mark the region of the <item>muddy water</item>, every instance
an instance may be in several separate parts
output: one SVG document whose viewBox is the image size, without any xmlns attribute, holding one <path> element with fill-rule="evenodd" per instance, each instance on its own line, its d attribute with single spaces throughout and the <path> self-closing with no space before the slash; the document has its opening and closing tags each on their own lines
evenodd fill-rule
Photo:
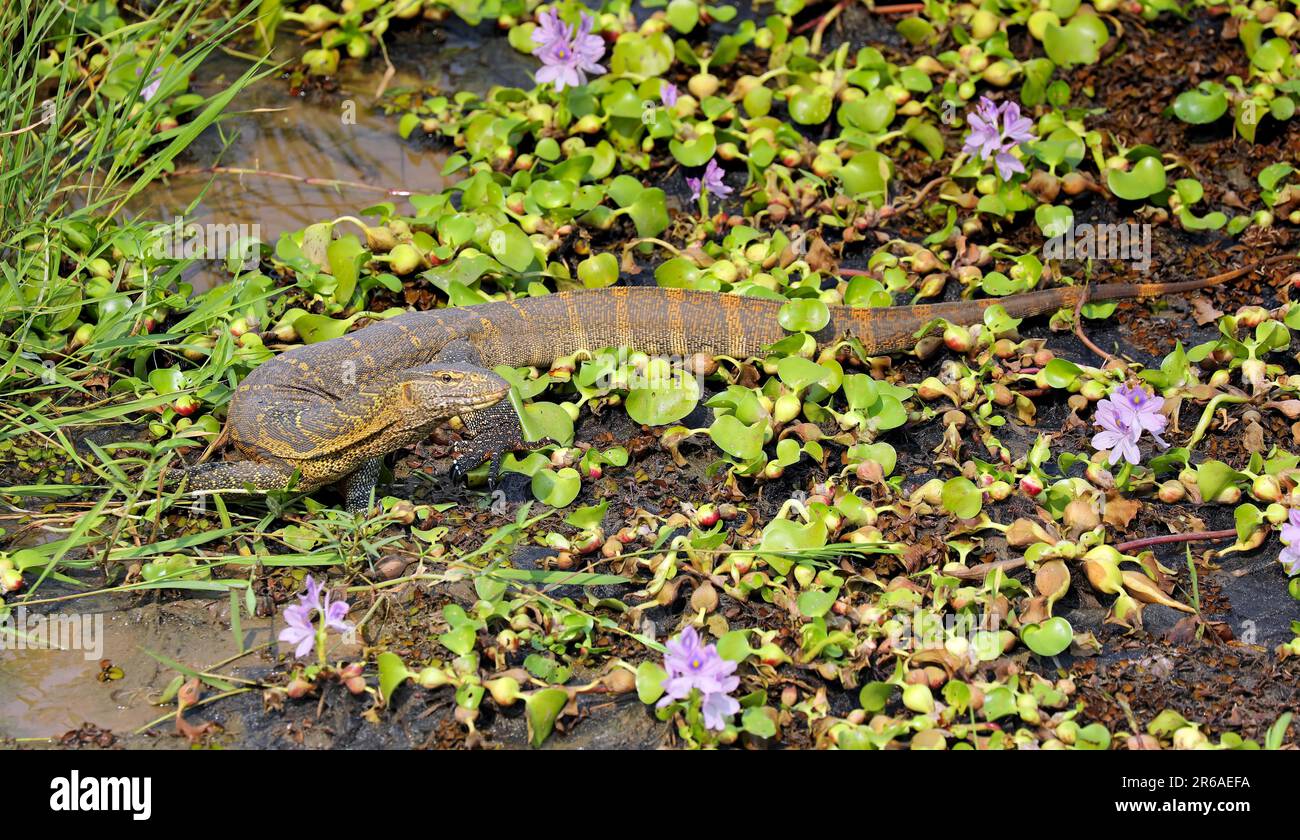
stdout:
<svg viewBox="0 0 1300 840">
<path fill-rule="evenodd" d="M 408 192 L 440 192 L 450 180 L 441 173 L 448 153 L 418 140 L 404 141 L 396 134 L 397 116 L 388 116 L 374 106 L 384 72 L 383 60 L 378 58 L 342 67 L 336 92 L 292 96 L 285 76 L 272 76 L 253 85 L 231 103 L 232 116 L 200 137 L 177 164 L 178 175 L 151 185 L 127 208 L 133 216 L 170 223 L 179 215 L 185 223 L 244 226 L 272 246 L 282 233 L 357 212 L 372 204 L 391 200 L 403 207 L 403 199 L 378 190 L 344 184 L 307 183 L 299 179 L 345 182 Z M 435 85 L 442 91 L 467 90 L 483 93 L 494 84 L 525 85 L 532 58 L 515 53 L 499 40 L 486 49 L 479 34 L 457 23 L 444 32 L 402 33 L 389 48 L 395 72 L 386 89 Z M 245 70 L 247 63 L 223 55 L 210 61 L 191 83 L 194 91 L 207 96 L 218 92 Z M 199 263 L 185 276 L 200 292 L 227 279 L 212 263 Z M 203 170 L 214 166 L 282 175 L 225 172 L 214 174 Z M 429 42 L 436 34 L 441 43 L 430 47 Z"/>
<path fill-rule="evenodd" d="M 231 117 L 201 136 L 177 162 L 178 171 L 219 167 L 281 173 L 290 179 L 261 174 L 181 174 L 150 186 L 127 208 L 131 216 L 170 224 L 179 215 L 185 223 L 258 226 L 259 239 L 273 245 L 280 234 L 320 221 L 351 214 L 382 200 L 404 201 L 370 189 L 306 183 L 295 178 L 327 179 L 416 192 L 436 192 L 449 184 L 441 172 L 448 154 L 423 141 L 403 141 L 396 133 L 397 116 L 386 116 L 374 106 L 385 65 L 379 58 L 345 67 L 336 92 L 293 97 L 286 76 L 271 76 L 248 89 L 231 103 Z M 194 598 L 165 604 L 145 603 L 138 596 L 67 601 L 64 614 L 100 622 L 102 649 L 30 649 L 16 643 L 12 635 L 0 635 L 0 738 L 49 739 L 89 723 L 123 736 L 167 713 L 154 703 L 177 672 L 148 655 L 150 650 L 192 668 L 206 668 L 238 654 L 225 599 Z M 396 71 L 388 87 L 434 85 L 441 89 L 485 92 L 493 84 L 524 85 L 533 60 L 495 42 L 484 49 L 484 36 L 453 21 L 444 31 L 425 30 L 391 35 L 390 56 Z M 218 55 L 193 79 L 192 88 L 205 96 L 217 93 L 246 69 L 244 61 Z M 186 275 L 199 292 L 229 278 L 212 263 L 199 262 Z M 221 673 L 257 677 L 269 664 L 259 653 L 222 668 Z M 270 640 L 272 630 L 269 622 L 243 619 L 246 649 Z M 119 679 L 101 679 L 101 659 L 122 671 Z"/>
<path fill-rule="evenodd" d="M 11 633 L 0 638 L 0 738 L 31 739 L 53 738 L 89 723 L 123 736 L 166 714 L 171 707 L 155 705 L 176 672 L 149 654 L 157 654 L 200 671 L 237 656 L 241 650 L 230 630 L 228 603 L 191 599 L 163 604 L 132 605 L 131 599 L 102 599 L 98 609 L 68 606 L 63 613 L 48 615 L 16 609 L 7 627 L 25 630 L 27 639 L 19 643 Z M 272 638 L 270 621 L 243 619 L 243 650 L 254 649 Z M 217 669 L 221 674 L 251 678 L 265 671 L 266 663 L 255 653 Z M 49 638 L 58 648 L 43 644 Z"/>
</svg>

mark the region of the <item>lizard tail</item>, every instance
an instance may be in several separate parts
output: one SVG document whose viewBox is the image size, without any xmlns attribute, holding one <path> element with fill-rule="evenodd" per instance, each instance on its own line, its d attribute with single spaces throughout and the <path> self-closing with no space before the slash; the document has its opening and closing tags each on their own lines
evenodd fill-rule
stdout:
<svg viewBox="0 0 1300 840">
<path fill-rule="evenodd" d="M 1196 280 L 1166 283 L 1136 284 L 1109 284 L 1090 287 L 1087 300 L 1107 300 L 1151 297 L 1188 292 L 1220 284 L 1244 276 L 1257 269 L 1274 264 L 1288 262 L 1300 262 L 1300 254 L 1282 254 L 1262 260 L 1243 267 Z"/>
<path fill-rule="evenodd" d="M 985 310 L 992 306 L 1001 306 L 1011 317 L 1024 318 L 1066 308 L 1073 308 L 1089 300 L 1107 300 L 1150 297 L 1186 292 L 1216 285 L 1245 275 L 1261 267 L 1288 261 L 1300 261 L 1300 255 L 1289 254 L 1276 256 L 1236 269 L 1196 280 L 1169 283 L 1084 285 L 1064 286 L 997 298 L 987 298 L 894 308 L 833 307 L 831 331 L 836 335 L 851 334 L 861 341 L 869 356 L 910 350 L 915 345 L 919 332 L 936 319 L 963 325 L 975 324 L 983 319 Z"/>
</svg>

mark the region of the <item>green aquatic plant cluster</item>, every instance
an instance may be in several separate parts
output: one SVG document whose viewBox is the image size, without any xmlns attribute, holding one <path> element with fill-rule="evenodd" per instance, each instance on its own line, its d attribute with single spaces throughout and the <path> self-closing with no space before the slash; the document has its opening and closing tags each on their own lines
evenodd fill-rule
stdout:
<svg viewBox="0 0 1300 840">
<path fill-rule="evenodd" d="M 371 721 L 413 696 L 450 693 L 454 720 L 477 743 L 485 705 L 523 708 L 534 745 L 579 719 L 591 695 L 637 695 L 686 747 L 798 743 L 837 748 L 1255 748 L 1257 742 L 1170 710 L 1109 728 L 1071 669 L 1157 613 L 1176 613 L 1184 640 L 1220 632 L 1201 599 L 1200 576 L 1234 553 L 1279 551 L 1300 485 L 1300 457 L 1280 430 L 1300 419 L 1300 386 L 1291 339 L 1300 308 L 1285 299 L 1206 314 L 1215 334 L 1194 345 L 1165 341 L 1149 363 L 1065 351 L 1063 340 L 993 304 L 977 324 L 927 323 L 907 359 L 872 358 L 852 339 L 817 346 L 833 305 L 872 307 L 1019 293 L 1110 278 L 1113 262 L 1051 250 L 1099 205 L 1157 228 L 1174 249 L 1207 235 L 1283 253 L 1300 200 L 1291 162 L 1260 159 L 1236 201 L 1194 160 L 1106 127 L 1106 92 L 1077 81 L 1131 42 L 1133 30 L 1211 14 L 1205 3 L 931 3 L 887 23 L 893 42 L 869 47 L 837 30 L 866 4 L 652 4 L 348 0 L 338 4 L 265 2 L 243 10 L 240 49 L 300 39 L 307 73 L 329 78 L 343 61 L 379 61 L 395 30 L 462 20 L 502 48 L 535 55 L 545 14 L 602 40 L 601 68 L 582 83 L 456 91 L 391 88 L 375 106 L 392 117 L 394 141 L 445 148 L 449 185 L 311 224 L 271 242 L 245 241 L 224 261 L 229 280 L 198 293 L 185 273 L 203 253 L 177 253 L 154 221 L 125 219 L 112 190 L 72 209 L 58 186 L 84 172 L 139 189 L 228 111 L 259 68 L 208 100 L 187 90 L 215 41 L 196 48 L 110 4 L 45 19 L 50 32 L 16 101 L 34 124 L 45 92 L 82 85 L 62 131 L 0 136 L 0 151 L 51 177 L 0 183 L 26 210 L 6 216 L 0 319 L 6 324 L 0 496 L 57 538 L 0 552 L 0 586 L 8 604 L 102 592 L 197 591 L 229 598 L 233 628 L 258 611 L 254 592 L 293 598 L 310 568 L 343 591 L 364 646 L 258 684 L 271 705 L 340 685 L 368 702 Z M 344 515 L 325 494 L 274 493 L 256 504 L 182 498 L 162 475 L 218 439 L 232 392 L 249 372 L 290 347 L 326 341 L 406 311 L 408 299 L 451 308 L 632 282 L 775 299 L 784 336 L 755 358 L 654 358 L 633 348 L 595 348 L 540 368 L 500 368 L 533 450 L 507 456 L 502 473 L 533 500 L 515 511 L 476 491 L 435 502 L 391 485 L 366 517 Z M 1232 115 L 1231 141 L 1272 150 L 1251 109 L 1284 126 L 1295 108 L 1295 16 L 1276 3 L 1229 4 L 1224 15 L 1242 48 L 1241 74 L 1205 81 L 1161 104 L 1179 137 Z M 1124 458 L 1089 446 L 1097 429 L 1129 434 L 1105 413 L 1136 392 L 1158 401 L 1165 449 L 1138 433 Z M 463 597 L 410 613 L 423 638 L 366 636 L 393 592 L 445 587 Z M 663 657 L 666 638 L 694 639 L 731 688 L 665 686 L 686 672 Z M 1051 329 L 1083 331 L 1117 316 L 1113 301 L 1050 314 Z M 1233 527 L 1211 555 L 1188 508 L 1223 511 Z M 1178 564 L 1134 533 L 1171 532 L 1191 550 Z M 678 490 L 653 485 L 664 464 L 689 477 Z M 1288 736 L 1286 718 L 1256 740 L 1275 748 Z M 992 109 L 1002 133 L 969 142 Z M 1279 559 L 1297 601 L 1300 579 L 1288 553 Z M 1099 603 L 1094 624 L 1064 604 Z M 540 566 L 516 567 L 524 551 L 542 552 Z M 131 425 L 116 439 L 80 433 Z M 591 435 L 607 419 L 630 433 Z M 1300 656 L 1294 640 L 1267 655 Z"/>
</svg>

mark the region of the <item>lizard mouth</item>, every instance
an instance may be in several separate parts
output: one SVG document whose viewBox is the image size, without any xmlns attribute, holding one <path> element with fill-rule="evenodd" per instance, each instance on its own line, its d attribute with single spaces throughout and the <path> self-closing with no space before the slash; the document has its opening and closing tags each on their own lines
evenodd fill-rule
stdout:
<svg viewBox="0 0 1300 840">
<path fill-rule="evenodd" d="M 489 408 L 501 401 L 508 393 L 509 388 L 506 388 L 484 397 L 472 400 L 469 406 L 469 410 L 480 410 Z"/>
</svg>

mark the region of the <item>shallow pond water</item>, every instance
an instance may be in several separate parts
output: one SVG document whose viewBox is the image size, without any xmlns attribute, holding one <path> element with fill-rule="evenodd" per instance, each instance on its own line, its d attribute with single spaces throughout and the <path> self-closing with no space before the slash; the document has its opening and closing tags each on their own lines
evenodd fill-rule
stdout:
<svg viewBox="0 0 1300 840">
<path fill-rule="evenodd" d="M 292 94 L 286 75 L 274 74 L 252 85 L 231 103 L 230 117 L 198 138 L 178 162 L 177 175 L 150 185 L 127 208 L 132 217 L 171 224 L 178 215 L 184 223 L 246 226 L 272 247 L 280 235 L 320 221 L 353 214 L 377 202 L 403 200 L 384 191 L 439 192 L 457 177 L 442 175 L 448 152 L 397 136 L 397 120 L 376 108 L 376 93 L 384 82 L 385 64 L 378 58 L 362 63 L 344 62 L 335 91 Z M 389 48 L 394 70 L 386 89 L 438 85 L 441 89 L 486 92 L 493 84 L 527 84 L 527 60 L 510 50 L 484 49 L 481 34 L 462 25 L 451 25 L 433 51 L 417 34 L 407 33 Z M 211 59 L 191 83 L 195 93 L 216 94 L 248 68 L 246 61 L 222 55 Z M 213 264 L 196 263 L 186 276 L 199 293 L 229 278 Z M 213 174 L 211 166 L 227 170 Z"/>
<path fill-rule="evenodd" d="M 0 738 L 52 739 L 88 724 L 124 736 L 167 714 L 170 707 L 155 703 L 176 673 L 155 655 L 203 670 L 241 653 L 230 629 L 228 604 L 224 601 L 192 599 L 162 603 L 141 603 L 138 598 L 94 596 L 95 605 L 79 604 L 56 614 L 17 610 L 11 626 L 26 630 L 29 637 L 56 639 L 62 649 L 19 643 L 7 636 L 0 650 Z M 243 648 L 249 651 L 271 640 L 271 622 L 245 618 L 242 623 Z M 239 674 L 265 671 L 254 653 L 222 672 Z"/>
</svg>

